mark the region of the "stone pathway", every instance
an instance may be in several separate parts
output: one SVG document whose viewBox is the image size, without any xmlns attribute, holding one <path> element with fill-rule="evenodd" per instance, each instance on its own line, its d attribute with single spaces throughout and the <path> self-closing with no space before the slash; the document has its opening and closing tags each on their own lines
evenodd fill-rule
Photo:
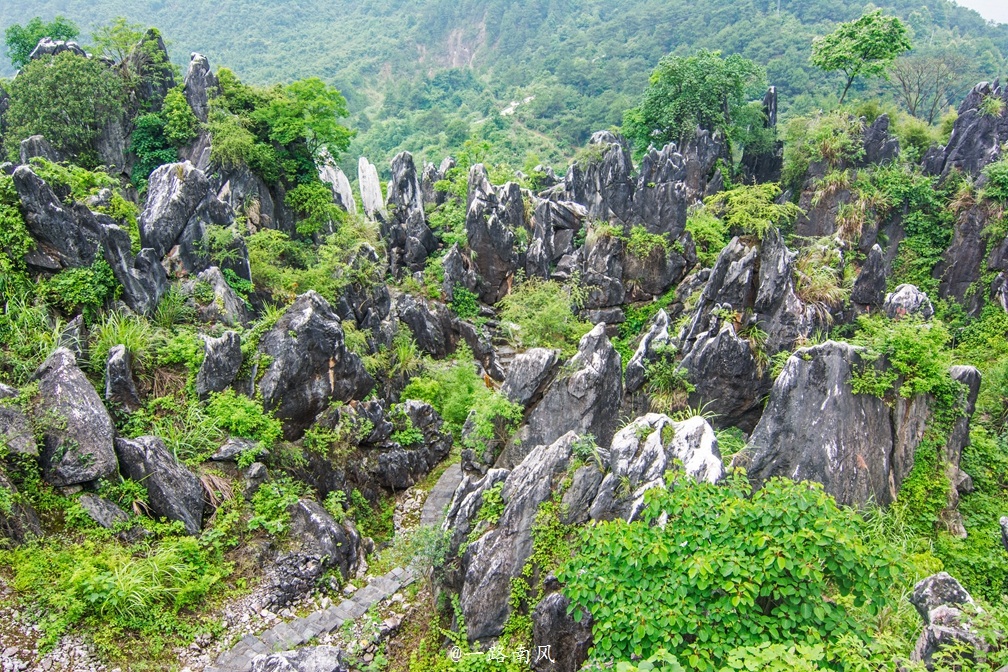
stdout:
<svg viewBox="0 0 1008 672">
<path fill-rule="evenodd" d="M 205 667 L 204 672 L 246 672 L 251 670 L 252 659 L 261 654 L 290 650 L 311 640 L 318 635 L 333 631 L 347 621 L 361 617 L 375 604 L 390 597 L 400 589 L 412 583 L 416 579 L 411 570 L 396 568 L 385 575 L 371 579 L 370 583 L 339 604 L 290 622 L 282 622 L 257 636 L 248 634 L 229 650 L 221 653 L 213 665 Z"/>
<path fill-rule="evenodd" d="M 428 494 L 421 514 L 420 525 L 441 525 L 445 507 L 450 503 L 455 491 L 462 479 L 461 465 L 457 463 L 448 467 Z"/>
</svg>

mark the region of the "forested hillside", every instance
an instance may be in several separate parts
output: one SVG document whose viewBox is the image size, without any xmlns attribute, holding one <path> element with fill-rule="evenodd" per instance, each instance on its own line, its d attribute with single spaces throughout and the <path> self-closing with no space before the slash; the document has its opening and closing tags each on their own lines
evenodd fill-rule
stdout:
<svg viewBox="0 0 1008 672">
<path fill-rule="evenodd" d="M 527 153 L 556 165 L 563 164 L 594 130 L 621 124 L 623 112 L 639 96 L 656 61 L 668 52 L 687 54 L 700 47 L 741 54 L 766 67 L 769 82 L 779 87 L 781 112 L 807 113 L 832 104 L 835 78 L 809 65 L 811 39 L 861 14 L 864 4 L 850 0 L 815 2 L 784 0 L 757 2 L 625 0 L 412 1 L 404 0 L 268 2 L 124 2 L 108 0 L 11 0 L 0 5 L 0 29 L 34 15 L 50 18 L 59 13 L 81 25 L 84 34 L 122 14 L 132 22 L 159 27 L 168 38 L 173 62 L 184 67 L 192 50 L 208 55 L 213 65 L 231 68 L 243 81 L 263 85 L 316 75 L 345 93 L 352 114 L 351 125 L 359 131 L 351 155 L 367 154 L 383 170 L 391 156 L 404 148 L 429 161 L 457 149 L 472 132 L 480 132 L 520 167 Z M 975 81 L 1002 74 L 1008 47 L 1008 26 L 989 27 L 978 14 L 945 1 L 900 0 L 881 4 L 908 22 L 918 49 L 949 49 L 962 56 L 968 65 L 957 83 L 957 96 Z M 875 83 L 869 93 L 889 95 L 889 87 Z M 520 102 L 512 115 L 498 115 L 514 101 Z"/>
</svg>

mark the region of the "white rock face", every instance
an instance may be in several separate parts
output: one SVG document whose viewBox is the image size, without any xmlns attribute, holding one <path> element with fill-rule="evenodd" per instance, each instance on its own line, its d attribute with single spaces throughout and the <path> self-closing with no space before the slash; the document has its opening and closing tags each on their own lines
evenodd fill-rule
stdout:
<svg viewBox="0 0 1008 672">
<path fill-rule="evenodd" d="M 351 214 L 356 213 L 357 208 L 349 180 L 339 167 L 335 164 L 328 152 L 324 150 L 325 162 L 318 170 L 320 180 L 329 184 L 333 190 L 334 201 Z"/>
<path fill-rule="evenodd" d="M 360 157 L 358 163 L 358 179 L 363 207 L 366 215 L 371 219 L 375 219 L 378 214 L 384 215 L 384 200 L 382 196 L 381 186 L 376 167 L 368 161 L 366 157 Z"/>
</svg>

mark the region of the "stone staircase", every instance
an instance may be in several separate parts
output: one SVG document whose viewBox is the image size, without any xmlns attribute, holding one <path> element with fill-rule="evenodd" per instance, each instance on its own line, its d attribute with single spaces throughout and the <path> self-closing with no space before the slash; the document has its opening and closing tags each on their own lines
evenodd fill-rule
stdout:
<svg viewBox="0 0 1008 672">
<path fill-rule="evenodd" d="M 230 649 L 221 653 L 214 664 L 205 668 L 203 672 L 246 672 L 251 670 L 253 658 L 261 654 L 290 650 L 307 643 L 318 635 L 330 632 L 341 626 L 347 621 L 360 618 L 374 605 L 386 599 L 415 580 L 412 570 L 397 567 L 385 575 L 371 579 L 370 583 L 339 604 L 288 622 L 282 622 L 256 636 L 249 634 L 244 637 Z"/>
</svg>

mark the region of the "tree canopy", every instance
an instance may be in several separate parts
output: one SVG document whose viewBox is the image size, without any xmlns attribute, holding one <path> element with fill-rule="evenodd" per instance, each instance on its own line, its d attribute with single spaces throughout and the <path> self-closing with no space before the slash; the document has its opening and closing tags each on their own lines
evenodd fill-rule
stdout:
<svg viewBox="0 0 1008 672">
<path fill-rule="evenodd" d="M 29 62 L 8 86 L 11 102 L 6 118 L 8 152 L 15 152 L 20 140 L 34 134 L 44 135 L 59 151 L 74 154 L 88 149 L 107 123 L 122 111 L 122 80 L 104 62 L 64 52 L 57 55 Z"/>
<path fill-rule="evenodd" d="M 253 117 L 268 124 L 270 129 L 269 138 L 282 144 L 290 144 L 300 139 L 304 140 L 312 156 L 316 155 L 321 148 L 326 147 L 334 156 L 346 150 L 354 133 L 338 122 L 339 118 L 348 117 L 346 101 L 340 92 L 316 77 L 294 82 L 279 90 L 266 106 L 257 110 Z"/>
<path fill-rule="evenodd" d="M 898 55 L 912 48 L 905 25 L 895 16 L 884 16 L 879 9 L 863 15 L 854 21 L 841 24 L 833 33 L 813 39 L 811 63 L 827 72 L 840 70 L 847 78 L 840 100 L 841 105 L 854 80 L 859 76 L 868 78 L 881 75 L 886 77 L 886 69 Z"/>
<path fill-rule="evenodd" d="M 736 54 L 723 57 L 720 52 L 700 49 L 695 55 L 685 57 L 670 55 L 663 57 L 653 72 L 640 104 L 624 115 L 624 133 L 633 140 L 638 151 L 645 151 L 649 145 L 661 146 L 673 141 L 681 144 L 689 139 L 697 126 L 713 131 L 727 132 L 730 126 L 732 111 L 745 104 L 747 90 L 765 83 L 765 72 L 750 60 Z"/>
<path fill-rule="evenodd" d="M 13 24 L 5 32 L 5 42 L 12 65 L 16 68 L 23 68 L 29 61 L 30 55 L 42 38 L 48 37 L 54 40 L 73 40 L 79 36 L 79 29 L 73 22 L 61 16 L 56 16 L 51 22 L 45 22 L 37 15 L 24 26 Z"/>
</svg>

